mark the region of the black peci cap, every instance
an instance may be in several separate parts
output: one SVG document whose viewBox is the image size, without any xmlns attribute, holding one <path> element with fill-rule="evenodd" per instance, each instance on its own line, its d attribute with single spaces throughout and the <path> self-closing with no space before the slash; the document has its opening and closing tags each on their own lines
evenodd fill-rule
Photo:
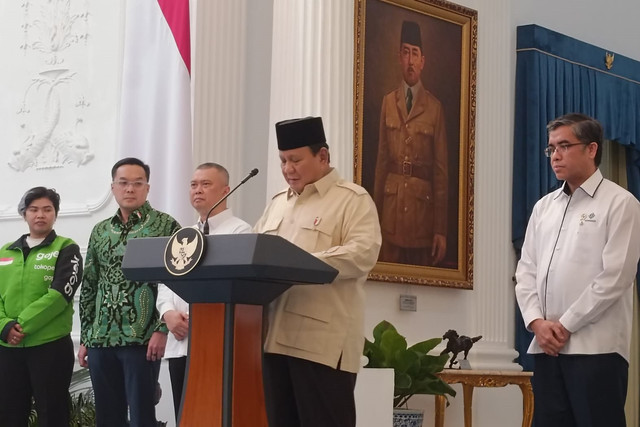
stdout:
<svg viewBox="0 0 640 427">
<path fill-rule="evenodd" d="M 276 133 L 278 144 L 278 150 L 284 151 L 317 144 L 325 144 L 328 148 L 321 117 L 306 117 L 304 118 L 291 119 L 279 122 L 275 124 Z"/>
<path fill-rule="evenodd" d="M 412 21 L 403 21 L 402 25 L 401 36 L 401 44 L 405 43 L 417 46 L 422 50 L 422 44 L 420 28 L 416 22 Z"/>
</svg>

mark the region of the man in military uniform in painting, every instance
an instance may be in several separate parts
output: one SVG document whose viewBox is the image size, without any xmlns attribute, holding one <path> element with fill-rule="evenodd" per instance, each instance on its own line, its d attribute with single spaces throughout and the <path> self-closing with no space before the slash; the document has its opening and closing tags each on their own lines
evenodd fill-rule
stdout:
<svg viewBox="0 0 640 427">
<path fill-rule="evenodd" d="M 383 238 L 379 261 L 425 266 L 437 266 L 443 259 L 446 253 L 447 205 L 447 145 L 443 107 L 439 100 L 422 86 L 421 73 L 425 65 L 420 29 L 416 22 L 404 21 L 402 25 L 399 56 L 403 77 L 400 87 L 386 95 L 383 99 L 381 111 L 378 154 L 375 173 L 374 198 L 380 217 Z"/>
</svg>

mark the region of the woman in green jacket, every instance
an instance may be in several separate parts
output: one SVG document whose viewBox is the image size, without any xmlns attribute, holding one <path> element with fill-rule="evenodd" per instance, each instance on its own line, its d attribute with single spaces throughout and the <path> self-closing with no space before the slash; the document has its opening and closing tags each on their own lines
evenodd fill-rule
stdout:
<svg viewBox="0 0 640 427">
<path fill-rule="evenodd" d="M 40 427 L 69 426 L 69 387 L 74 364 L 74 350 L 71 336 L 74 294 L 82 279 L 82 259 L 78 246 L 73 240 L 56 235 L 53 227 L 59 211 L 60 197 L 55 190 L 37 186 L 26 192 L 19 204 L 18 211 L 29 227 L 29 232 L 14 242 L 5 244 L 0 250 L 0 379 L 0 426 L 26 427 L 33 396 Z"/>
</svg>

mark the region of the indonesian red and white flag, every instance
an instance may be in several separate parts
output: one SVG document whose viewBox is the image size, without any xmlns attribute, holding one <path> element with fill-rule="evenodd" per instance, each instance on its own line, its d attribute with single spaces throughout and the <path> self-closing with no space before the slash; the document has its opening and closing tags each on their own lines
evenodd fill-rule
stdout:
<svg viewBox="0 0 640 427">
<path fill-rule="evenodd" d="M 136 156 L 151 167 L 149 200 L 154 208 L 172 214 L 182 225 L 191 224 L 196 217 L 189 202 L 189 182 L 192 171 L 192 136 L 191 113 L 189 0 L 137 0 L 126 2 L 126 17 L 120 121 L 117 159 Z"/>
</svg>

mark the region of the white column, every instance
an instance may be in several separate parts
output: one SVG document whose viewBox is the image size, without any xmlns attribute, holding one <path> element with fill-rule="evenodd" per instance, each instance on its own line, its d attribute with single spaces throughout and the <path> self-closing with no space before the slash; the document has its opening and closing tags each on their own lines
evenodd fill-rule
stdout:
<svg viewBox="0 0 640 427">
<path fill-rule="evenodd" d="M 353 176 L 353 62 L 354 48 L 353 41 L 354 7 L 352 2 L 341 0 L 274 0 L 273 45 L 271 75 L 271 93 L 269 154 L 268 167 L 270 171 L 267 184 L 267 198 L 285 186 L 279 171 L 275 135 L 272 125 L 281 120 L 312 115 L 322 117 L 331 154 L 331 162 L 345 179 L 351 180 Z"/>
<path fill-rule="evenodd" d="M 211 161 L 225 166 L 230 172 L 232 185 L 243 177 L 242 159 L 244 128 L 246 54 L 246 0 L 217 0 L 193 2 L 191 7 L 195 7 L 195 35 L 192 39 L 194 54 L 192 58 L 192 79 L 194 106 L 193 112 L 194 130 L 194 165 Z"/>
<path fill-rule="evenodd" d="M 211 161 L 221 164 L 227 168 L 230 174 L 230 186 L 234 186 L 254 168 L 260 169 L 260 175 L 231 196 L 229 203 L 235 214 L 253 224 L 263 211 L 267 171 L 266 164 L 269 130 L 269 110 L 273 4 L 269 1 L 251 2 L 244 0 L 191 0 L 193 29 L 192 44 L 192 73 L 194 132 L 194 166 L 201 163 Z"/>
<path fill-rule="evenodd" d="M 501 24 L 510 20 L 510 5 L 508 0 L 484 0 L 468 6 L 477 8 L 480 21 L 478 28 L 478 53 L 499 52 L 484 63 L 481 59 L 490 57 L 478 54 L 477 105 L 475 179 L 474 290 L 468 294 L 469 328 L 476 335 L 481 334 L 484 338 L 472 349 L 471 362 L 473 369 L 519 369 L 519 365 L 512 362 L 518 354 L 514 349 L 514 285 L 511 280 L 514 273 L 514 257 L 511 242 L 511 168 L 513 128 L 513 101 L 511 92 L 504 90 L 505 82 L 509 82 L 509 88 L 514 86 L 513 74 L 515 56 L 502 53 L 514 51 L 511 26 Z"/>
</svg>

